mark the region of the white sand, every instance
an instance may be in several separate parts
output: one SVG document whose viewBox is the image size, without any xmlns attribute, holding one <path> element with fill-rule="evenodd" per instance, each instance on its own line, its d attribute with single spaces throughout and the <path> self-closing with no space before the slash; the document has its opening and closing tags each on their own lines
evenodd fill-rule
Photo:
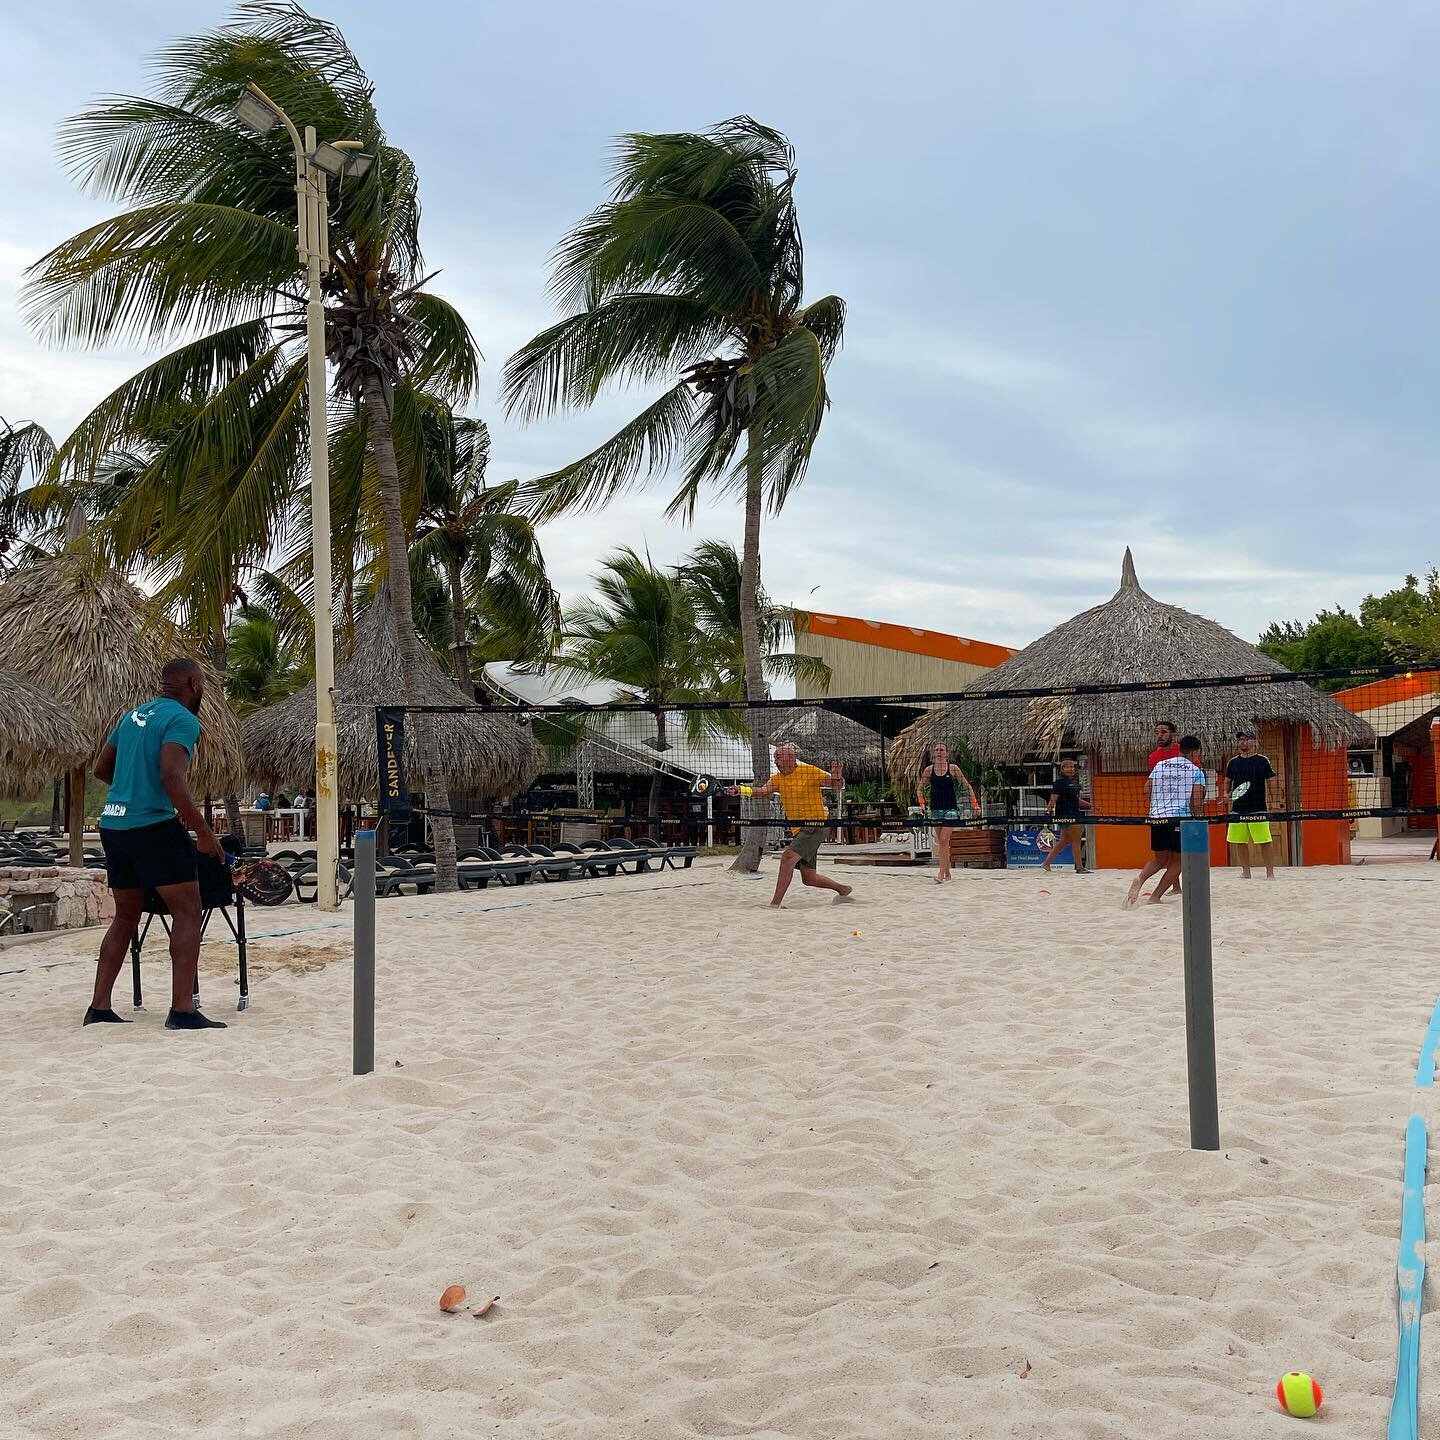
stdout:
<svg viewBox="0 0 1440 1440">
<path fill-rule="evenodd" d="M 1277 884 L 1215 877 L 1222 1152 L 1188 1151 L 1179 908 L 1121 913 L 1125 877 L 963 872 L 943 891 L 922 874 L 854 872 L 863 903 L 838 907 L 803 891 L 779 914 L 765 908 L 771 879 L 735 880 L 713 863 L 687 875 L 382 903 L 377 1074 L 349 1076 L 349 964 L 257 977 L 252 1010 L 237 1017 L 220 947 L 206 947 L 208 1008 L 232 1027 L 214 1036 L 163 1033 L 165 965 L 148 963 L 151 1008 L 131 1027 L 78 1028 L 90 981 L 86 939 L 0 952 L 0 1020 L 0 1435 L 398 1438 L 491 1434 L 613 1439 L 1022 1437 L 1026 1440 L 1295 1435 L 1272 1396 L 1284 1369 L 1309 1368 L 1328 1390 L 1317 1428 L 1346 1438 L 1381 1435 L 1392 1381 L 1402 1141 L 1418 1049 L 1440 982 L 1433 873 L 1422 866 L 1284 874 Z M 262 928 L 316 927 L 255 948 L 316 964 L 349 939 L 312 910 L 251 913 Z M 436 1299 L 452 1281 L 502 1301 L 490 1319 L 440 1315 Z M 1440 1398 L 1430 1363 L 1421 1408 Z"/>
</svg>

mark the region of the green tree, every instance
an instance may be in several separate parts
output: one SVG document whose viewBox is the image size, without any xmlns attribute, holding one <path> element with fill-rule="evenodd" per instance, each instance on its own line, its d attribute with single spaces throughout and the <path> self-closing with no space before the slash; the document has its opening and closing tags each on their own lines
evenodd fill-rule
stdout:
<svg viewBox="0 0 1440 1440">
<path fill-rule="evenodd" d="M 609 386 L 670 380 L 670 388 L 598 449 L 533 483 L 535 505 L 540 515 L 603 505 L 632 484 L 648 482 L 677 466 L 681 476 L 669 513 L 691 518 L 704 487 L 744 498 L 741 617 L 745 699 L 766 695 L 758 611 L 761 518 L 765 504 L 777 512 L 805 474 L 828 402 L 826 371 L 842 340 L 845 304 L 834 295 L 804 303 L 803 251 L 794 198 L 796 156 L 783 134 L 740 116 L 701 134 L 632 134 L 623 139 L 613 173 L 612 195 L 560 242 L 552 292 L 570 314 L 526 344 L 507 364 L 502 389 L 509 412 L 532 418 L 590 404 Z M 763 711 L 750 712 L 752 758 L 757 776 L 770 768 Z M 736 867 L 757 869 L 761 842 L 758 830 L 748 835 Z"/>
<path fill-rule="evenodd" d="M 387 142 L 373 102 L 373 85 L 337 28 L 281 0 L 250 0 L 219 30 L 185 38 L 157 56 L 154 95 L 112 97 L 66 124 L 60 150 L 84 187 L 132 207 L 66 240 L 31 267 L 28 312 L 47 337 L 58 342 L 166 344 L 190 336 L 103 401 L 62 448 L 69 473 L 83 476 L 130 434 L 153 432 L 155 418 L 180 395 L 191 408 L 129 491 L 114 523 L 138 527 L 152 556 L 169 560 L 182 593 L 224 592 L 282 541 L 306 482 L 308 404 L 304 334 L 305 283 L 296 252 L 293 156 L 283 130 L 258 138 L 233 117 L 232 109 L 246 82 L 255 81 L 297 120 L 325 137 L 357 139 L 377 159 L 363 179 L 346 181 L 333 195 L 325 294 L 326 345 L 336 371 L 333 428 L 365 454 L 395 605 L 398 643 L 407 680 L 417 681 L 422 657 L 411 606 L 404 481 L 418 491 L 422 395 L 462 401 L 477 380 L 478 351 L 459 313 L 430 290 L 420 246 L 417 176 L 409 156 Z M 446 784 L 423 716 L 417 724 L 428 803 L 437 810 L 449 808 Z M 453 828 L 436 814 L 437 889 L 455 887 Z"/>
<path fill-rule="evenodd" d="M 717 678 L 720 697 L 746 700 L 742 614 L 743 572 L 742 559 L 728 541 L 709 540 L 700 542 L 675 569 L 689 591 Z M 828 690 L 831 674 L 829 665 L 820 657 L 795 653 L 793 646 L 807 619 L 801 611 L 773 602 L 760 584 L 755 612 L 761 647 L 762 672 L 767 681 L 805 682 L 821 690 Z"/>
<path fill-rule="evenodd" d="M 479 663 L 497 659 L 542 663 L 553 654 L 559 622 L 557 598 L 549 581 L 533 522 L 514 508 L 519 485 L 514 481 L 491 487 L 485 482 L 490 453 L 490 431 L 483 420 L 456 416 L 446 407 L 436 407 L 424 417 L 426 466 L 419 522 L 411 554 L 412 567 L 443 579 L 450 630 L 446 646 L 456 678 L 468 693 L 473 683 L 471 660 L 478 650 Z"/>
<path fill-rule="evenodd" d="M 706 698 L 714 675 L 705 661 L 705 645 L 689 592 L 673 571 L 659 568 L 627 546 L 608 557 L 594 580 L 595 598 L 579 601 L 565 612 L 562 636 L 564 657 L 557 665 L 582 676 L 608 680 L 631 689 L 656 708 L 658 754 L 663 756 L 669 745 L 667 706 Z M 653 831 L 663 776 L 658 769 L 652 772 L 648 811 Z M 690 730 L 698 731 L 700 722 L 694 721 Z"/>
<path fill-rule="evenodd" d="M 46 472 L 54 459 L 55 449 L 53 440 L 44 428 L 33 422 L 14 425 L 0 417 L 0 573 L 21 563 L 34 550 L 28 539 L 35 526 L 35 518 L 29 493 L 30 485 Z"/>
<path fill-rule="evenodd" d="M 282 700 L 306 683 L 311 674 L 306 655 L 286 638 L 284 628 L 270 612 L 261 606 L 247 602 L 240 606 L 226 633 L 224 685 L 227 702 L 238 715 L 244 716 L 262 707 Z"/>
<path fill-rule="evenodd" d="M 1290 621 L 1272 623 L 1260 637 L 1257 648 L 1291 670 L 1308 671 L 1380 664 L 1387 659 L 1382 639 L 1358 618 L 1342 608 L 1320 612 L 1311 622 Z M 1320 689 L 1341 690 L 1353 682 L 1340 679 L 1316 682 Z"/>
<path fill-rule="evenodd" d="M 1399 663 L 1424 663 L 1440 658 L 1440 574 L 1433 566 L 1427 573 L 1423 583 L 1414 575 L 1407 576 L 1404 585 L 1379 597 L 1369 596 L 1361 603 L 1361 618 L 1367 629 L 1379 637 L 1390 658 Z"/>
</svg>

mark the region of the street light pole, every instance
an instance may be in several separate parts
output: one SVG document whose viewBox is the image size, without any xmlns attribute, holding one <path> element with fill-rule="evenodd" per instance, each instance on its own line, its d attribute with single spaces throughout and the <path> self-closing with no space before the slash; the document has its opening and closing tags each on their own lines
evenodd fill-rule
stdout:
<svg viewBox="0 0 1440 1440">
<path fill-rule="evenodd" d="M 332 911 L 339 909 L 337 875 L 339 844 L 332 601 L 333 594 L 328 459 L 328 414 L 322 276 L 328 261 L 328 203 L 325 174 L 308 158 L 316 151 L 316 131 L 307 125 L 303 153 L 297 149 L 297 187 L 301 260 L 307 267 L 307 326 L 312 548 L 316 706 L 315 755 L 316 788 L 317 908 Z"/>
<path fill-rule="evenodd" d="M 252 82 L 245 87 L 234 110 L 238 118 L 263 135 L 280 123 L 287 129 L 295 152 L 298 254 L 307 274 L 307 394 L 309 410 L 314 647 L 316 698 L 315 763 L 317 866 L 317 902 L 320 909 L 338 910 L 339 841 L 337 744 L 335 715 L 332 597 L 333 592 L 329 495 L 327 386 L 322 278 L 329 264 L 327 174 L 361 176 L 373 158 L 360 152 L 358 140 L 318 143 L 314 128 L 307 125 L 303 138 L 283 109 Z"/>
</svg>

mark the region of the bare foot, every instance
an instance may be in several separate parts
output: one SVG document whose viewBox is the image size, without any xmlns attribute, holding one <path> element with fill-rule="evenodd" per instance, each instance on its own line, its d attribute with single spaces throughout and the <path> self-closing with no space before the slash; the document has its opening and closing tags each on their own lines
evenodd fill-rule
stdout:
<svg viewBox="0 0 1440 1440">
<path fill-rule="evenodd" d="M 853 887 L 845 885 L 840 887 L 833 903 L 840 903 L 851 899 Z"/>
<path fill-rule="evenodd" d="M 1122 904 L 1122 909 L 1130 909 L 1134 908 L 1139 898 L 1141 887 L 1141 883 L 1136 881 L 1130 888 Z"/>
<path fill-rule="evenodd" d="M 1252 878 L 1251 872 L 1247 869 L 1243 869 L 1240 878 L 1248 880 Z"/>
<path fill-rule="evenodd" d="M 774 908 L 776 909 L 781 908 L 782 902 L 777 900 L 772 900 L 769 904 L 769 908 Z"/>
<path fill-rule="evenodd" d="M 1266 879 L 1270 881 L 1274 881 L 1277 877 L 1273 871 L 1267 871 Z"/>
<path fill-rule="evenodd" d="M 934 884 L 942 884 L 946 878 L 943 874 L 937 874 Z"/>
</svg>

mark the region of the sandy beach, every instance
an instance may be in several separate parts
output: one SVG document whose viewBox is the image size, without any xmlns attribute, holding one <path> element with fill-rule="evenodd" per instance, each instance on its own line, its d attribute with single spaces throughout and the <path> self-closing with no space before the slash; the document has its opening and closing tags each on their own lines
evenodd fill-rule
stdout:
<svg viewBox="0 0 1440 1440">
<path fill-rule="evenodd" d="M 799 892 L 783 912 L 766 909 L 772 873 L 742 881 L 710 861 L 692 872 L 379 904 L 377 1073 L 350 1076 L 349 916 L 255 911 L 253 1008 L 234 1015 L 230 948 L 207 943 L 202 961 L 207 1010 L 232 1024 L 222 1035 L 165 1034 L 161 951 L 146 964 L 151 1005 L 131 1027 L 78 1028 L 90 985 L 91 936 L 0 951 L 0 1061 L 5 1107 L 0 1177 L 0 1433 L 8 1437 L 432 1437 L 457 1433 L 620 1440 L 918 1440 L 922 1437 L 1129 1440 L 1176 1434 L 1227 1440 L 1296 1433 L 1272 1395 L 1283 1370 L 1308 1368 L 1328 1392 L 1316 1428 L 1339 1437 L 1382 1434 L 1393 1374 L 1402 1141 L 1419 1045 L 1440 987 L 1432 866 L 1286 872 L 1276 884 L 1214 877 L 1222 1151 L 1188 1151 L 1179 906 L 1121 912 L 1125 876 L 963 871 L 943 890 L 924 873 L 859 873 L 853 906 Z M 485 1320 L 437 1310 L 449 1283 L 501 1301 Z M 1422 1378 L 1422 1413 L 1440 1400 L 1433 1363 Z"/>
</svg>

